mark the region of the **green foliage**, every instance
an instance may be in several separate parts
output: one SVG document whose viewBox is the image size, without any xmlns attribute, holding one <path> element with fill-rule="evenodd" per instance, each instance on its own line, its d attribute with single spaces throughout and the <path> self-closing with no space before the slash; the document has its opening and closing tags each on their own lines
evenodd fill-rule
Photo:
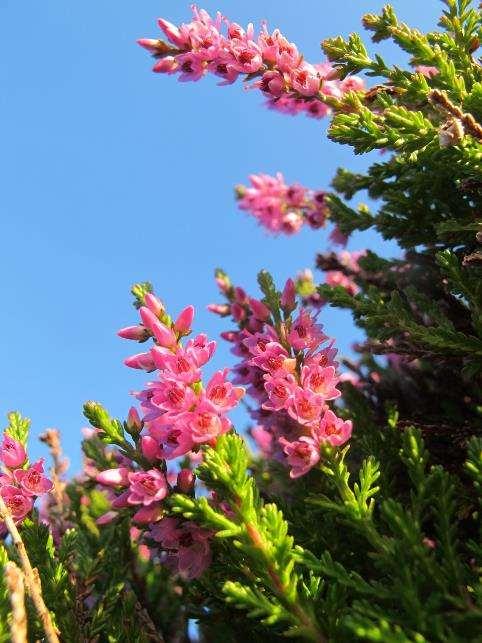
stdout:
<svg viewBox="0 0 482 643">
<path fill-rule="evenodd" d="M 355 424 L 349 448 L 321 448 L 319 466 L 298 480 L 291 480 L 279 463 L 251 457 L 244 440 L 234 433 L 221 436 L 214 446 L 206 449 L 196 473 L 208 492 L 170 495 L 164 511 L 212 531 L 213 563 L 200 579 L 187 583 L 169 573 L 156 550 L 146 559 L 127 510 L 120 509 L 115 522 L 100 525 L 98 519 L 111 509 L 109 494 L 96 488 L 94 472 L 119 466 L 111 447 L 146 470 L 155 465 L 142 456 L 138 435 L 95 402 L 87 402 L 83 411 L 97 433 L 82 444 L 93 477 L 68 484 L 62 526 L 56 525 L 55 537 L 35 518 L 24 521 L 21 531 L 32 563 L 39 571 L 45 600 L 65 641 L 189 641 L 188 621 L 197 620 L 201 643 L 212 641 L 269 643 L 287 636 L 319 642 L 360 640 L 400 643 L 477 643 L 482 629 L 482 438 L 482 215 L 482 71 L 476 55 L 482 35 L 481 14 L 470 0 L 445 0 L 439 31 L 425 33 L 401 23 L 390 5 L 362 19 L 375 44 L 388 39 L 409 55 L 409 69 L 401 69 L 370 50 L 359 34 L 325 40 L 322 47 L 342 78 L 357 72 L 381 79 L 382 85 L 325 100 L 333 110 L 329 138 L 352 147 L 356 154 L 382 149 L 386 154 L 362 173 L 339 169 L 326 200 L 330 217 L 344 234 L 372 229 L 401 246 L 405 254 L 394 260 L 369 252 L 359 260 L 359 269 L 340 264 L 339 269 L 358 286 L 355 297 L 342 287 L 319 286 L 318 293 L 329 304 L 350 310 L 367 337 L 357 348 L 359 360 L 343 360 L 356 376 L 355 385 L 345 381 L 337 413 Z M 290 321 L 272 276 L 263 269 L 257 279 L 277 331 Z M 0 642 L 9 640 L 10 604 L 0 575 Z M 25 445 L 30 421 L 11 412 L 7 433 Z M 32 642 L 44 636 L 30 600 L 26 601 Z M 153 287 L 147 282 L 132 287 L 136 307 L 142 306 Z M 231 303 L 236 294 L 227 274 L 217 269 L 216 278 Z M 7 540 L 0 550 L 0 567 L 18 555 Z M 324 270 L 337 256 L 318 255 L 318 265 Z M 348 204 L 361 193 L 373 203 Z M 415 68 L 420 65 L 436 68 L 427 76 Z M 170 325 L 169 315 L 160 309 L 159 320 Z"/>
<path fill-rule="evenodd" d="M 28 440 L 29 431 L 31 422 L 30 419 L 22 417 L 20 413 L 16 411 L 8 413 L 7 417 L 8 421 L 8 425 L 5 430 L 5 433 L 25 446 Z"/>
</svg>

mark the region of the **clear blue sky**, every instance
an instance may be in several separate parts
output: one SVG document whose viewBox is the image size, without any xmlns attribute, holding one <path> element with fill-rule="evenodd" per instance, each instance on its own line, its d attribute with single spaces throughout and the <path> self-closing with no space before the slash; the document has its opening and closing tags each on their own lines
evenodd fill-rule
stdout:
<svg viewBox="0 0 482 643">
<path fill-rule="evenodd" d="M 146 379 L 123 366 L 121 361 L 138 347 L 116 337 L 116 329 L 136 321 L 128 288 L 135 280 L 151 280 L 173 314 L 190 302 L 197 307 L 196 329 L 216 338 L 226 324 L 206 311 L 206 304 L 218 298 L 212 276 L 214 266 L 223 266 L 238 283 L 253 291 L 257 270 L 266 266 L 280 283 L 301 268 L 312 266 L 315 252 L 326 247 L 326 233 L 306 230 L 295 238 L 272 238 L 236 209 L 231 189 L 251 172 L 283 172 L 288 181 L 299 181 L 311 187 L 326 187 L 337 166 L 364 167 L 367 159 L 354 159 L 349 150 L 325 140 L 326 122 L 283 116 L 262 108 L 260 94 L 243 90 L 241 84 L 219 89 L 212 78 L 191 85 L 150 73 L 150 57 L 134 43 L 137 37 L 157 37 L 156 18 L 163 16 L 176 23 L 190 18 L 189 3 L 178 0 L 111 0 L 72 2 L 61 0 L 0 0 L 1 167 L 0 214 L 1 347 L 0 404 L 1 422 L 8 410 L 19 409 L 33 420 L 33 436 L 50 426 L 60 427 L 74 470 L 78 467 L 82 401 L 89 399 L 101 400 L 113 413 L 123 417 L 131 403 L 128 393 Z M 280 29 L 314 62 L 320 60 L 319 40 L 359 29 L 361 13 L 382 7 L 376 0 L 218 0 L 207 0 L 202 6 L 213 12 L 217 9 L 239 23 L 267 21 Z M 422 28 L 432 28 L 443 6 L 437 0 L 396 0 L 393 4 L 403 19 Z M 359 335 L 346 314 L 326 309 L 322 316 L 328 333 L 336 335 L 345 352 Z M 349 248 L 381 247 L 375 235 L 354 238 Z M 225 346 L 220 343 L 215 365 L 218 369 L 233 362 Z M 403 57 L 395 51 L 393 61 L 402 62 Z M 31 441 L 35 455 L 42 450 Z"/>
</svg>

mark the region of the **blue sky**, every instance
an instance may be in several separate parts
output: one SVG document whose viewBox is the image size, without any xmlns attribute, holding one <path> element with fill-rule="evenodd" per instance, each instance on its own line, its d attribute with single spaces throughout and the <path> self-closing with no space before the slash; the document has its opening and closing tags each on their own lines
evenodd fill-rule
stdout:
<svg viewBox="0 0 482 643">
<path fill-rule="evenodd" d="M 173 315 L 190 302 L 197 308 L 195 328 L 215 338 L 227 325 L 206 311 L 205 305 L 218 299 L 212 276 L 214 267 L 223 266 L 237 282 L 254 291 L 257 270 L 268 267 L 280 284 L 300 269 L 312 266 L 315 253 L 326 247 L 326 233 L 306 230 L 294 238 L 272 238 L 236 209 L 231 189 L 251 172 L 283 172 L 287 180 L 319 188 L 327 187 L 336 167 L 364 168 L 368 159 L 353 157 L 349 149 L 330 143 L 325 136 L 327 122 L 285 116 L 263 109 L 261 95 L 240 85 L 220 89 L 211 78 L 191 85 L 150 73 L 151 59 L 134 43 L 137 37 L 157 37 L 156 18 L 162 16 L 176 23 L 190 19 L 189 2 L 108 0 L 69 3 L 64 0 L 0 0 L 0 69 L 2 129 L 0 148 L 2 187 L 0 193 L 0 276 L 3 305 L 0 320 L 1 371 L 0 380 L 0 417 L 17 408 L 33 420 L 33 437 L 51 425 L 60 428 L 74 470 L 78 468 L 82 402 L 96 398 L 121 417 L 130 408 L 129 392 L 146 379 L 121 364 L 124 357 L 136 351 L 136 345 L 117 339 L 116 329 L 136 321 L 129 290 L 134 281 L 150 279 Z M 381 8 L 372 0 L 300 0 L 293 2 L 274 0 L 208 0 L 202 6 L 213 12 L 217 9 L 240 24 L 268 19 L 270 27 L 279 27 L 313 63 L 321 59 L 320 39 L 360 29 L 360 15 Z M 404 20 L 426 30 L 433 27 L 443 5 L 435 0 L 398 0 L 392 3 Z M 328 309 L 321 316 L 328 333 L 336 336 L 344 352 L 359 335 L 346 314 Z M 382 247 L 375 234 L 355 237 L 348 248 Z M 217 369 L 233 363 L 226 346 L 220 344 L 215 362 Z M 384 45 L 394 62 L 402 63 L 404 56 Z M 33 454 L 42 451 L 32 439 Z"/>
</svg>

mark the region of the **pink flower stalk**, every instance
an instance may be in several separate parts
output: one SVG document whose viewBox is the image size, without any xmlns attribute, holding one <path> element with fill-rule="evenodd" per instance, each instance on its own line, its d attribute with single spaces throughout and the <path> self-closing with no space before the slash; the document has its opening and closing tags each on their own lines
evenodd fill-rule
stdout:
<svg viewBox="0 0 482 643">
<path fill-rule="evenodd" d="M 40 496 L 52 490 L 53 484 L 44 474 L 42 459 L 24 469 L 28 460 L 26 450 L 22 444 L 4 432 L 3 440 L 0 449 L 0 460 L 5 467 L 5 473 L 0 475 L 0 494 L 16 522 L 21 522 L 32 509 L 36 496 Z M 0 522 L 0 532 L 4 533 L 4 525 Z"/>
<path fill-rule="evenodd" d="M 240 209 L 247 211 L 257 219 L 258 223 L 274 234 L 283 233 L 290 235 L 299 231 L 302 226 L 306 224 L 313 228 L 319 228 L 324 226 L 328 215 L 328 210 L 321 192 L 315 193 L 298 184 L 287 185 L 281 173 L 278 173 L 274 176 L 263 174 L 249 176 L 251 186 L 237 186 L 236 193 Z"/>
<path fill-rule="evenodd" d="M 273 326 L 271 322 L 271 313 L 267 320 L 259 319 L 250 306 L 251 299 L 236 288 L 223 289 L 234 319 L 239 326 L 238 330 L 223 333 L 223 337 L 232 343 L 232 352 L 241 360 L 234 370 L 234 383 L 246 385 L 248 393 L 255 403 L 250 412 L 257 425 L 250 431 L 265 457 L 283 461 L 291 470 L 290 477 L 298 477 L 305 474 L 319 461 L 321 445 L 327 443 L 338 446 L 347 441 L 351 434 L 351 422 L 340 420 L 328 406 L 342 394 L 337 387 L 340 379 L 337 369 L 336 350 L 309 309 L 303 307 L 296 315 L 296 288 L 293 280 L 288 280 L 280 302 L 286 318 Z"/>
<path fill-rule="evenodd" d="M 152 334 L 154 345 L 148 352 L 125 361 L 128 365 L 136 367 L 152 366 L 157 372 L 157 379 L 149 382 L 144 390 L 135 394 L 140 403 L 143 416 L 135 418 L 142 431 L 140 444 L 143 455 L 148 461 L 153 462 L 158 459 L 173 459 L 184 455 L 203 444 L 212 444 L 218 436 L 230 429 L 231 425 L 225 414 L 235 407 L 244 393 L 243 389 L 233 386 L 227 379 L 227 370 L 216 373 L 208 383 L 205 390 L 202 385 L 202 367 L 212 358 L 216 345 L 202 334 L 189 339 L 183 347 L 180 342 L 182 337 L 190 334 L 195 310 L 190 305 L 181 312 L 174 323 L 170 322 L 161 303 L 153 294 L 149 293 L 139 311 L 144 325 Z M 200 32 L 191 33 L 190 37 L 198 37 L 204 28 L 213 27 L 205 14 L 201 12 L 203 27 Z M 267 315 L 264 305 L 260 302 L 254 305 L 259 314 Z M 244 293 L 238 289 L 237 296 L 240 301 L 248 301 Z"/>
<path fill-rule="evenodd" d="M 294 114 L 302 112 L 314 118 L 320 118 L 329 113 L 329 97 L 340 98 L 346 91 L 364 91 L 364 84 L 360 78 L 352 77 L 342 80 L 336 79 L 336 72 L 329 63 L 313 64 L 307 62 L 294 43 L 290 43 L 277 28 L 270 34 L 265 23 L 257 35 L 252 24 L 245 29 L 218 14 L 213 18 L 205 11 L 194 6 L 192 22 L 176 26 L 161 18 L 158 23 L 168 41 L 142 38 L 138 41 L 139 45 L 148 50 L 157 60 L 152 70 L 158 73 L 177 74 L 180 81 L 196 81 L 210 73 L 221 79 L 219 85 L 233 84 L 240 75 L 250 81 L 256 79 L 250 86 L 258 89 L 266 96 L 268 106 L 284 113 Z"/>
</svg>

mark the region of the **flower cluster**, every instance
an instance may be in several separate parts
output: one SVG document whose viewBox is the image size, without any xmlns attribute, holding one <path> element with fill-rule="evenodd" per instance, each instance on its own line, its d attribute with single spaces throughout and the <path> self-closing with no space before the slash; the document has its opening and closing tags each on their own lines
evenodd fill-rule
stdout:
<svg viewBox="0 0 482 643">
<path fill-rule="evenodd" d="M 250 432 L 265 455 L 283 462 L 291 467 L 290 476 L 296 478 L 308 472 L 320 460 L 320 449 L 323 444 L 338 446 L 343 444 L 349 439 L 352 429 L 351 421 L 340 419 L 327 404 L 341 395 L 337 387 L 339 380 L 333 342 L 324 334 L 321 326 L 307 309 L 302 308 L 294 318 L 293 314 L 297 308 L 295 284 L 289 279 L 280 298 L 280 310 L 272 311 L 264 302 L 251 298 L 240 288 L 233 287 L 225 274 L 218 271 L 217 282 L 229 302 L 223 306 L 210 306 L 211 311 L 224 315 L 232 315 L 240 330 L 226 332 L 221 335 L 233 344 L 232 352 L 242 359 L 235 369 L 234 382 L 247 386 L 247 392 L 257 405 L 249 411 L 257 424 Z"/>
<path fill-rule="evenodd" d="M 26 451 L 22 443 L 5 433 L 0 448 L 0 459 L 3 471 L 0 477 L 0 494 L 16 523 L 21 522 L 33 508 L 36 497 L 46 493 L 52 490 L 53 484 L 44 474 L 43 459 L 29 465 Z M 6 534 L 6 527 L 0 522 L 0 535 Z"/>
<path fill-rule="evenodd" d="M 211 378 L 204 389 L 201 380 L 201 369 L 211 358 L 217 344 L 213 341 L 209 341 L 206 335 L 200 334 L 190 340 L 183 346 L 180 340 L 191 333 L 194 310 L 192 305 L 183 310 L 175 322 L 171 323 L 160 300 L 151 293 L 146 293 L 144 305 L 140 307 L 142 324 L 119 330 L 120 337 L 142 340 L 151 335 L 155 344 L 149 351 L 132 356 L 125 361 L 128 366 L 157 372 L 157 379 L 148 383 L 146 389 L 136 394 L 143 411 L 142 421 L 145 428 L 145 434 L 142 438 L 142 450 L 145 457 L 152 462 L 158 459 L 170 460 L 198 449 L 201 444 L 210 444 L 232 427 L 226 414 L 237 405 L 244 392 L 240 387 L 234 387 L 227 379 L 227 370 L 218 371 Z"/>
<path fill-rule="evenodd" d="M 328 210 L 325 200 L 325 192 L 321 191 L 314 192 L 299 184 L 287 185 L 282 174 L 278 172 L 275 176 L 264 174 L 254 174 L 249 177 L 251 185 L 248 187 L 241 185 L 236 186 L 236 193 L 239 208 L 253 215 L 261 225 L 271 232 L 291 234 L 298 232 L 305 223 L 314 229 L 322 228 L 327 221 Z"/>
<path fill-rule="evenodd" d="M 185 522 L 166 516 L 164 500 L 173 490 L 187 494 L 194 492 L 195 476 L 189 468 L 181 468 L 177 475 L 167 471 L 167 462 L 185 456 L 196 458 L 195 454 L 203 444 L 213 445 L 218 436 L 228 431 L 232 426 L 227 414 L 238 402 L 245 392 L 227 380 L 227 369 L 215 373 L 204 388 L 202 381 L 202 368 L 212 357 L 216 344 L 201 333 L 183 344 L 183 339 L 191 334 L 194 311 L 192 305 L 185 308 L 174 322 L 167 314 L 161 301 L 149 291 L 142 295 L 139 309 L 141 323 L 121 329 L 118 333 L 121 337 L 142 342 L 152 337 L 154 345 L 147 351 L 130 357 L 124 361 L 130 367 L 157 373 L 157 378 L 147 384 L 145 389 L 134 394 L 140 403 L 142 414 L 132 407 L 125 424 L 127 430 L 134 438 L 136 449 L 130 458 L 117 450 L 110 454 L 113 467 L 97 472 L 94 467 L 90 474 L 106 491 L 111 503 L 111 510 L 97 520 L 101 525 L 110 522 L 123 510 L 130 511 L 134 522 L 142 526 L 140 533 L 148 544 L 152 555 L 158 555 L 161 561 L 184 578 L 189 579 L 199 576 L 210 563 L 211 557 L 209 542 L 210 534 L 193 523 Z"/>
<path fill-rule="evenodd" d="M 360 267 L 358 262 L 361 257 L 365 256 L 366 250 L 350 252 L 345 250 L 337 253 L 337 262 L 347 271 L 337 270 L 328 270 L 325 274 L 325 280 L 328 285 L 333 286 L 342 286 L 349 294 L 354 295 L 358 293 L 359 289 L 351 276 L 360 272 Z"/>
<path fill-rule="evenodd" d="M 168 42 L 157 39 L 139 39 L 139 43 L 158 59 L 152 70 L 159 73 L 178 74 L 179 81 L 197 81 L 209 72 L 221 78 L 221 85 L 232 84 L 241 76 L 254 81 L 251 86 L 260 89 L 267 98 L 268 106 L 284 113 L 293 114 L 303 112 L 312 117 L 322 117 L 328 113 L 327 97 L 337 98 L 351 90 L 363 90 L 363 81 L 355 76 L 339 81 L 333 68 L 329 63 L 310 64 L 303 57 L 294 43 L 289 42 L 283 34 L 277 29 L 270 33 L 265 23 L 257 35 L 251 23 L 245 29 L 235 22 L 231 22 L 218 12 L 214 19 L 204 10 L 193 6 L 193 21 L 178 27 L 163 19 L 159 19 L 158 23 Z"/>
</svg>

